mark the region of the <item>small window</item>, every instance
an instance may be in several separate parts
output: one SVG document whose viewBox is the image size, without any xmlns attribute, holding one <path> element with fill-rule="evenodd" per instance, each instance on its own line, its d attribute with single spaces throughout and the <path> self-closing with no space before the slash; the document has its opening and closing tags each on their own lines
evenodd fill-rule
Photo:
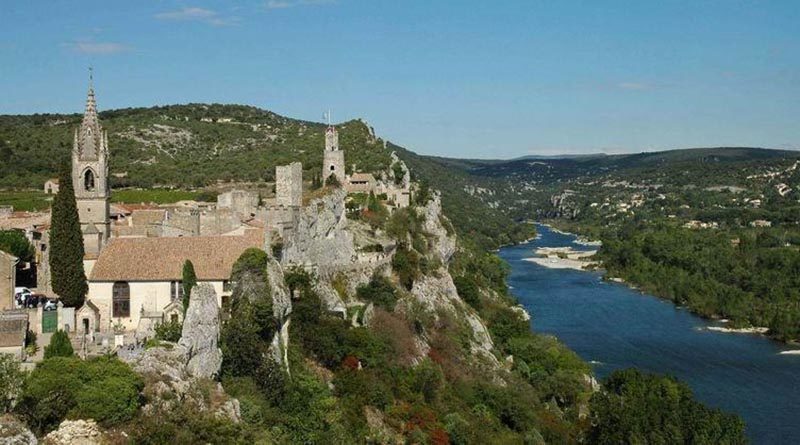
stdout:
<svg viewBox="0 0 800 445">
<path fill-rule="evenodd" d="M 224 280 L 223 283 L 223 292 L 231 292 L 232 288 L 231 284 L 229 280 Z"/>
<path fill-rule="evenodd" d="M 182 299 L 183 293 L 182 281 L 171 281 L 171 300 L 174 301 L 180 299 Z"/>
<path fill-rule="evenodd" d="M 84 178 L 84 186 L 86 191 L 93 191 L 95 187 L 95 176 L 92 170 L 90 169 L 85 171 Z"/>
<path fill-rule="evenodd" d="M 117 318 L 130 317 L 130 288 L 128 282 L 114 282 L 112 290 L 112 316 Z"/>
<path fill-rule="evenodd" d="M 330 166 L 330 171 L 334 171 L 335 170 L 335 166 L 333 165 Z"/>
</svg>

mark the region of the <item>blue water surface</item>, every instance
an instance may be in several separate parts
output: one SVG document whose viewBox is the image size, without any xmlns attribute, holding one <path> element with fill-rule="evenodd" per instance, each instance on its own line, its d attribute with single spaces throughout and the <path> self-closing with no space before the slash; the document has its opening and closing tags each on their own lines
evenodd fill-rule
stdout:
<svg viewBox="0 0 800 445">
<path fill-rule="evenodd" d="M 636 367 L 646 371 L 673 375 L 689 384 L 698 399 L 709 405 L 739 414 L 746 421 L 748 434 L 753 444 L 800 444 L 800 355 L 780 355 L 787 346 L 756 335 L 712 332 L 704 329 L 719 323 L 704 320 L 674 306 L 671 302 L 638 292 L 623 285 L 601 281 L 600 273 L 561 269 L 550 269 L 522 260 L 534 256 L 533 250 L 540 247 L 570 246 L 577 249 L 587 249 L 574 243 L 575 236 L 555 232 L 539 225 L 540 238 L 529 243 L 501 249 L 500 256 L 512 266 L 509 281 L 512 291 L 531 314 L 533 330 L 553 334 L 593 365 L 597 376 L 603 378 L 615 369 Z"/>
</svg>

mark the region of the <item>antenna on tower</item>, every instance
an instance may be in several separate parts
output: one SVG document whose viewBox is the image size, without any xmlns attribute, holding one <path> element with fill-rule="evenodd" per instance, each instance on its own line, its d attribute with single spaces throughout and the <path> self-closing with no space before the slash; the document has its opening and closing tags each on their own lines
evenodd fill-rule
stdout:
<svg viewBox="0 0 800 445">
<path fill-rule="evenodd" d="M 90 88 L 93 88 L 93 68 L 91 65 L 88 67 L 89 73 L 89 78 Z"/>
<path fill-rule="evenodd" d="M 331 112 L 329 108 L 328 111 L 327 111 L 323 113 L 323 118 L 325 119 L 328 126 L 331 126 L 331 120 L 332 122 L 331 116 Z"/>
</svg>

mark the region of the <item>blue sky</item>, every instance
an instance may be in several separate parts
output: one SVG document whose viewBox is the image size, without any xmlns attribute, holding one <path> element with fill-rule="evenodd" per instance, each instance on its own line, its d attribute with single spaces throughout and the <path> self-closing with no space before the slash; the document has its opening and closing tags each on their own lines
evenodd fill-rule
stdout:
<svg viewBox="0 0 800 445">
<path fill-rule="evenodd" d="M 93 65 L 100 109 L 194 102 L 242 103 L 258 106 L 292 117 L 318 121 L 329 107 L 337 121 L 361 116 L 383 137 L 421 153 L 461 157 L 504 158 L 535 154 L 603 152 L 613 153 L 687 147 L 732 145 L 800 149 L 800 1 L 499 1 L 265 0 L 242 2 L 216 1 L 27 1 L 5 1 L 0 8 L 0 113 L 80 112 L 85 97 L 87 66 Z"/>
</svg>

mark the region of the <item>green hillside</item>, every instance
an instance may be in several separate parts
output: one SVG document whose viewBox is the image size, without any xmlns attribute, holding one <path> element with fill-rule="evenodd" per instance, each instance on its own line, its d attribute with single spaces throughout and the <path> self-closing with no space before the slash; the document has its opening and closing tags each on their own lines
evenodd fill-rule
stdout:
<svg viewBox="0 0 800 445">
<path fill-rule="evenodd" d="M 211 104 L 189 104 L 159 107 L 112 110 L 100 113 L 100 119 L 109 136 L 112 183 L 113 187 L 128 186 L 148 187 L 155 186 L 197 187 L 213 184 L 219 181 L 256 181 L 273 179 L 274 166 L 300 160 L 308 173 L 321 170 L 325 125 L 286 118 L 265 110 L 247 106 Z M 0 187 L 39 188 L 48 177 L 54 176 L 59 163 L 68 161 L 72 146 L 73 133 L 80 123 L 81 115 L 44 114 L 28 116 L 0 116 Z M 347 152 L 347 166 L 371 172 L 380 170 L 389 164 L 389 152 L 363 121 L 350 121 L 338 125 L 340 144 Z"/>
</svg>

